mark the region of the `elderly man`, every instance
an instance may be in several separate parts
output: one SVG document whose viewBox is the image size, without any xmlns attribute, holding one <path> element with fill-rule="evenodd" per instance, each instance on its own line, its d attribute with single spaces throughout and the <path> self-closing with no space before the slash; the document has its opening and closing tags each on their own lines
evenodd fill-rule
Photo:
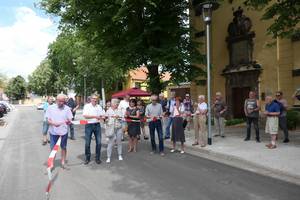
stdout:
<svg viewBox="0 0 300 200">
<path fill-rule="evenodd" d="M 249 94 L 249 98 L 245 100 L 244 107 L 244 112 L 247 119 L 247 134 L 245 139 L 243 140 L 245 141 L 249 141 L 251 136 L 251 125 L 253 122 L 255 130 L 256 134 L 256 142 L 260 142 L 259 128 L 258 124 L 260 105 L 258 100 L 256 97 L 256 92 L 252 91 L 250 91 Z"/>
<path fill-rule="evenodd" d="M 221 92 L 217 92 L 216 95 L 215 100 L 213 104 L 214 120 L 215 126 L 217 130 L 217 135 L 216 133 L 215 137 L 220 136 L 224 138 L 225 137 L 224 132 L 224 125 L 225 127 L 224 118 L 227 110 L 227 106 L 224 100 L 223 100 Z"/>
<path fill-rule="evenodd" d="M 89 120 L 89 124 L 85 124 L 85 156 L 86 158 L 84 164 L 86 165 L 90 162 L 91 156 L 90 146 L 91 142 L 92 134 L 94 134 L 96 144 L 96 148 L 95 151 L 96 155 L 95 160 L 97 164 L 101 164 L 100 156 L 101 154 L 101 130 L 100 121 L 103 117 L 105 114 L 104 110 L 102 108 L 98 103 L 97 105 L 98 99 L 97 95 L 92 95 L 91 98 L 91 102 L 85 105 L 83 111 L 83 117 Z"/>
<path fill-rule="evenodd" d="M 289 141 L 289 135 L 287 125 L 287 111 L 288 107 L 287 100 L 283 98 L 283 92 L 279 91 L 277 91 L 276 94 L 276 99 L 280 106 L 281 110 L 281 112 L 279 116 L 279 127 L 283 130 L 284 134 L 284 138 L 283 143 L 288 143 Z"/>
<path fill-rule="evenodd" d="M 199 141 L 201 145 L 201 147 L 205 147 L 207 142 L 207 136 L 206 123 L 207 117 L 206 117 L 208 109 L 207 103 L 205 101 L 205 96 L 203 95 L 199 95 L 198 100 L 197 108 L 195 109 L 194 122 L 195 140 L 195 142 L 191 145 L 196 146 L 194 145 L 199 145 Z"/>
<path fill-rule="evenodd" d="M 264 114 L 265 114 L 267 118 L 266 123 L 265 132 L 270 134 L 271 136 L 271 140 L 270 144 L 267 144 L 266 147 L 270 148 L 268 149 L 272 149 L 276 148 L 276 140 L 278 132 L 278 118 L 280 114 L 280 107 L 279 103 L 275 100 L 273 100 L 272 96 L 268 95 L 266 98 L 266 103 L 265 110 Z"/>
<path fill-rule="evenodd" d="M 127 124 L 125 120 L 125 116 L 126 110 L 129 106 L 130 95 L 126 94 L 123 100 L 121 100 L 119 104 L 118 109 L 121 110 L 123 119 L 122 124 L 122 128 L 123 132 L 122 137 L 122 141 L 124 141 L 124 135 L 127 131 L 128 129 Z"/>
<path fill-rule="evenodd" d="M 61 164 L 64 169 L 65 164 L 67 143 L 68 135 L 68 125 L 69 125 L 71 121 L 73 116 L 71 111 L 69 107 L 65 106 L 66 96 L 67 95 L 61 94 L 57 95 L 57 100 L 56 104 L 49 106 L 47 110 L 45 115 L 48 121 L 49 126 L 50 140 L 50 146 L 52 150 L 60 136 L 61 138 L 61 147 L 62 151 L 61 158 Z"/>
<path fill-rule="evenodd" d="M 149 127 L 151 142 L 152 149 L 151 154 L 155 153 L 157 148 L 155 140 L 155 130 L 157 131 L 159 142 L 159 149 L 161 156 L 164 156 L 164 145 L 162 129 L 162 125 L 161 118 L 163 114 L 163 112 L 161 104 L 158 103 L 158 99 L 157 95 L 152 95 L 151 98 L 152 103 L 148 105 L 147 105 L 146 109 L 145 114 L 146 117 L 151 119 L 151 121 L 149 123 Z"/>
</svg>

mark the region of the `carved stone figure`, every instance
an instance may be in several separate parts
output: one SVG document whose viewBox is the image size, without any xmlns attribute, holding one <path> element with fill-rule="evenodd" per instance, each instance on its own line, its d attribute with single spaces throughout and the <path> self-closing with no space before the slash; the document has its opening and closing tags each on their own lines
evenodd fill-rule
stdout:
<svg viewBox="0 0 300 200">
<path fill-rule="evenodd" d="M 247 17 L 244 15 L 243 14 L 243 10 L 240 6 L 236 11 L 233 12 L 233 17 L 234 15 L 233 21 L 229 24 L 228 29 L 229 38 L 230 37 L 234 37 L 244 35 L 250 32 L 252 25 L 252 23 L 249 17 Z"/>
</svg>

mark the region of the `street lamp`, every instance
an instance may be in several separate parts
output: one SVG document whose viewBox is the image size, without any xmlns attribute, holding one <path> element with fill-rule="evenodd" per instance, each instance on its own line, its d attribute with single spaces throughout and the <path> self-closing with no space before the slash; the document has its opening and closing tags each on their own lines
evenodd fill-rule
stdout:
<svg viewBox="0 0 300 200">
<path fill-rule="evenodd" d="M 86 79 L 87 75 L 85 73 L 84 75 L 84 106 L 86 103 Z"/>
<path fill-rule="evenodd" d="M 210 72 L 211 60 L 211 34 L 210 27 L 212 19 L 212 12 L 218 8 L 219 4 L 216 0 L 212 1 L 206 1 L 201 3 L 197 3 L 200 1 L 194 0 L 195 9 L 196 13 L 202 14 L 204 23 L 206 24 L 206 46 L 207 66 L 207 87 L 208 107 L 208 144 L 211 145 L 212 143 L 211 121 L 211 76 Z"/>
</svg>

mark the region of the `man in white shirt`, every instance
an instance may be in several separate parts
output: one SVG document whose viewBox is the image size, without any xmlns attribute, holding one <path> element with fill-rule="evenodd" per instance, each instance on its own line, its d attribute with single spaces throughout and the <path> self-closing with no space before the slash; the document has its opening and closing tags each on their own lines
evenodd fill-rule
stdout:
<svg viewBox="0 0 300 200">
<path fill-rule="evenodd" d="M 91 100 L 91 102 L 85 105 L 83 111 L 83 117 L 89 120 L 89 124 L 85 124 L 85 153 L 86 159 L 84 164 L 86 164 L 87 165 L 90 161 L 91 155 L 90 146 L 92 135 L 93 133 L 95 137 L 96 147 L 95 151 L 96 155 L 96 156 L 95 160 L 97 164 L 101 164 L 100 156 L 101 154 L 101 129 L 100 120 L 104 117 L 105 113 L 101 106 L 97 104 L 98 97 L 96 95 L 92 95 Z"/>
<path fill-rule="evenodd" d="M 162 157 L 163 155 L 164 157 L 164 145 L 162 127 L 161 118 L 163 114 L 163 112 L 161 104 L 158 103 L 158 99 L 157 95 L 152 95 L 151 98 L 152 103 L 146 106 L 145 116 L 153 120 L 149 122 L 149 129 L 151 141 L 152 151 L 151 153 L 155 153 L 157 148 L 155 140 L 155 131 L 156 129 L 157 133 L 159 141 L 159 151 Z"/>
<path fill-rule="evenodd" d="M 129 106 L 129 104 L 130 96 L 128 95 L 126 95 L 123 100 L 121 100 L 119 104 L 118 109 L 121 110 L 122 114 L 122 128 L 123 132 L 122 136 L 122 140 L 124 140 L 124 134 L 127 130 L 127 124 L 124 117 L 126 112 L 126 110 Z"/>
<path fill-rule="evenodd" d="M 191 145 L 194 145 L 192 146 L 199 145 L 200 142 L 201 147 L 205 147 L 207 142 L 207 135 L 206 124 L 207 116 L 206 118 L 208 107 L 207 103 L 205 101 L 205 96 L 203 95 L 199 95 L 198 100 L 198 104 L 195 112 L 194 119 L 194 124 L 195 138 L 195 142 Z"/>
</svg>

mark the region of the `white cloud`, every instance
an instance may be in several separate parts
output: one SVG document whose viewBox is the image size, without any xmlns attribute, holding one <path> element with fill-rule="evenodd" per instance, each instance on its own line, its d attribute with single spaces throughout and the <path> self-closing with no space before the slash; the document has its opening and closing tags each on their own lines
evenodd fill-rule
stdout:
<svg viewBox="0 0 300 200">
<path fill-rule="evenodd" d="M 20 7 L 16 9 L 16 21 L 10 26 L 0 26 L 0 72 L 5 74 L 9 76 L 15 76 L 20 74 L 26 78 L 38 65 L 47 54 L 47 48 L 50 42 L 51 42 L 55 39 L 56 35 L 55 31 L 56 27 L 52 21 L 48 18 L 44 18 L 37 15 L 31 8 L 25 7 Z"/>
</svg>

